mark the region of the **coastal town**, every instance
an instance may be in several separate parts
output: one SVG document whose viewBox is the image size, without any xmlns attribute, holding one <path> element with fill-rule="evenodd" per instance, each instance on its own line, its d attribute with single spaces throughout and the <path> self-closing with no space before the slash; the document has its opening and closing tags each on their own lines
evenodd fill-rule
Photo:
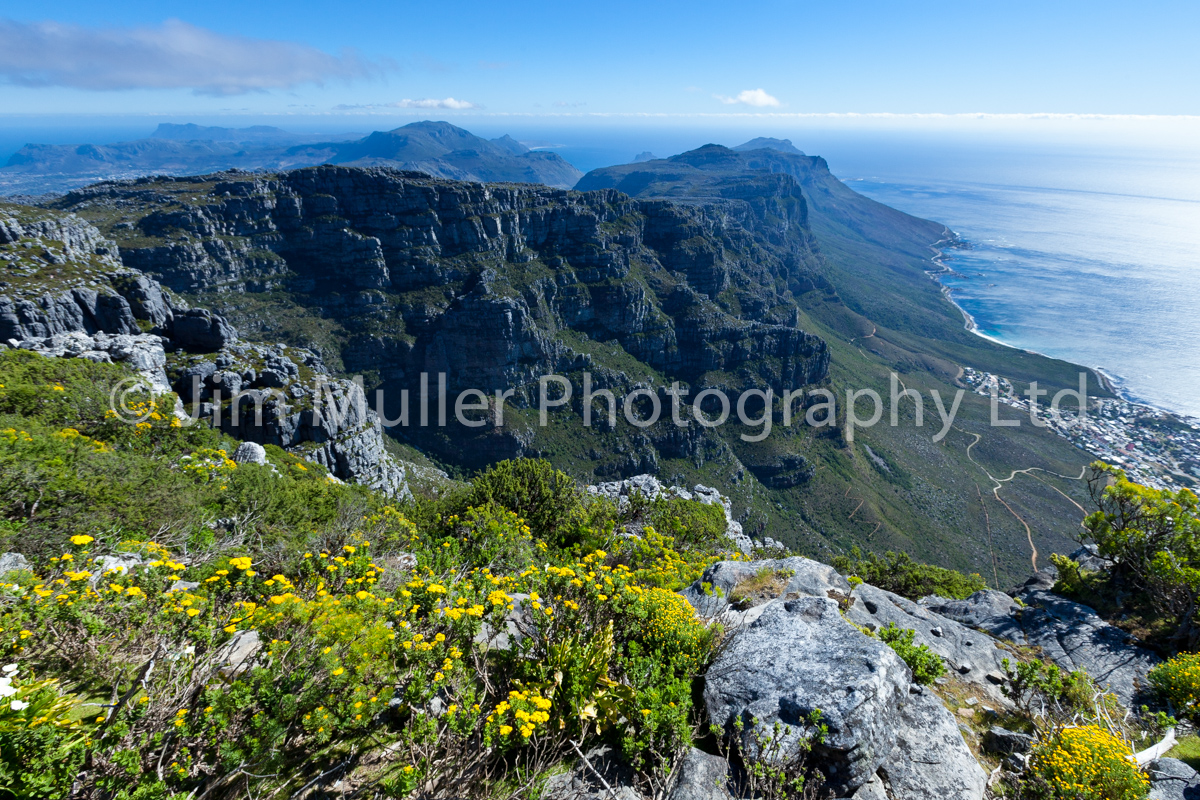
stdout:
<svg viewBox="0 0 1200 800">
<path fill-rule="evenodd" d="M 1122 468 L 1130 480 L 1159 489 L 1197 488 L 1200 484 L 1200 421 L 1120 398 L 1091 398 L 1085 415 L 1071 400 L 1052 413 L 1044 399 L 1039 405 L 1039 417 L 1048 428 L 1098 459 Z M 1029 412 L 1030 402 L 1027 396 L 1018 392 L 1009 379 L 993 374 L 965 367 L 960 381 L 980 396 L 996 396 L 1000 403 Z"/>
</svg>

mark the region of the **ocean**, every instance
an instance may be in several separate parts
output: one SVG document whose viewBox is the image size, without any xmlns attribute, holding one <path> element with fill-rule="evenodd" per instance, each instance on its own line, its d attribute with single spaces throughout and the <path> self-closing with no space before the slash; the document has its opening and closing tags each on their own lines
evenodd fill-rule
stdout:
<svg viewBox="0 0 1200 800">
<path fill-rule="evenodd" d="M 970 249 L 949 251 L 946 264 L 954 272 L 942 278 L 955 302 L 973 318 L 980 333 L 1001 342 L 1103 370 L 1129 399 L 1194 417 L 1200 414 L 1200 154 L 1169 152 L 1118 152 L 960 147 L 956 152 L 900 154 L 893 150 L 887 160 L 861 154 L 831 159 L 831 168 L 856 191 L 904 211 L 945 223 L 970 244 Z"/>
</svg>

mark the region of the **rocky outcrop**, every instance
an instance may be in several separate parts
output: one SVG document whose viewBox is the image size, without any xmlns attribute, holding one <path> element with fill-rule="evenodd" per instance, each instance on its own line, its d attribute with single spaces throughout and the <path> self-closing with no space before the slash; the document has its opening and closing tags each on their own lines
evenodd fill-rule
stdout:
<svg viewBox="0 0 1200 800">
<path fill-rule="evenodd" d="M 688 749 L 681 757 L 676 768 L 677 774 L 675 783 L 668 796 L 668 800 L 733 800 L 728 787 L 729 779 L 728 763 L 724 758 L 706 753 L 693 747 Z"/>
<path fill-rule="evenodd" d="M 0 553 L 0 576 L 4 576 L 11 572 L 31 569 L 31 565 L 23 554 L 14 552 Z"/>
<path fill-rule="evenodd" d="M 110 335 L 100 332 L 91 335 L 75 331 L 53 335 L 46 338 L 29 338 L 16 344 L 19 349 L 32 351 L 48 357 L 78 358 L 103 363 L 124 363 L 145 379 L 154 392 L 163 393 L 171 390 L 165 371 L 167 359 L 164 347 L 164 338 L 153 334 L 130 335 L 126 334 Z"/>
<path fill-rule="evenodd" d="M 704 504 L 720 506 L 723 510 L 726 522 L 725 536 L 745 555 L 752 555 L 755 545 L 754 541 L 744 533 L 741 524 L 733 518 L 731 500 L 715 489 L 698 484 L 690 491 L 678 486 L 666 486 L 651 474 L 642 474 L 620 481 L 607 482 L 587 486 L 586 490 L 593 495 L 606 498 L 617 503 L 619 508 L 623 508 L 628 504 L 630 495 L 637 494 L 649 500 L 672 497 L 687 500 L 694 500 Z M 762 545 L 767 546 L 777 544 L 773 540 L 767 540 Z"/>
<path fill-rule="evenodd" d="M 931 651 L 942 657 L 950 671 L 960 680 L 971 685 L 990 700 L 1000 705 L 1009 705 L 1001 689 L 1004 678 L 1003 660 L 1014 655 L 993 638 L 945 616 L 935 613 L 928 607 L 867 584 L 854 588 L 852 595 L 855 601 L 846 612 L 847 619 L 870 630 L 877 630 L 891 623 L 900 628 L 914 631 L 914 643 L 928 647 Z"/>
<path fill-rule="evenodd" d="M 408 494 L 404 468 L 386 452 L 383 424 L 375 410 L 370 408 L 360 384 L 330 376 L 320 358 L 310 351 L 278 345 L 274 346 L 253 345 L 235 341 L 213 355 L 178 356 L 172 365 L 177 393 L 190 405 L 193 414 L 230 435 L 256 445 L 274 444 L 327 468 L 331 476 L 364 485 L 394 496 Z M 256 456 L 247 449 L 245 458 Z"/>
<path fill-rule="evenodd" d="M 1102 687 L 1109 689 L 1128 707 L 1137 707 L 1143 700 L 1143 692 L 1148 686 L 1145 675 L 1161 660 L 1153 652 L 1139 645 L 1133 637 L 1105 621 L 1090 607 L 1065 599 L 1043 588 L 1046 582 L 1039 573 L 1018 595 L 1024 605 L 1020 605 L 1001 593 L 993 591 L 979 592 L 962 601 L 932 597 L 923 599 L 920 605 L 934 612 L 1007 641 L 1040 648 L 1044 657 L 1066 670 L 1083 669 Z"/>
<path fill-rule="evenodd" d="M 767 603 L 759 617 L 738 632 L 708 671 L 703 695 L 710 720 L 734 736 L 733 720 L 743 721 L 742 746 L 748 754 L 783 763 L 800 751 L 802 740 L 812 735 L 807 715 L 820 709 L 822 722 L 829 729 L 822 743 L 813 745 L 814 763 L 823 771 L 831 791 L 847 794 L 867 782 L 897 746 L 897 720 L 907 700 L 912 673 L 888 646 L 864 635 L 840 617 L 837 603 L 831 599 L 805 598 Z M 768 730 L 778 721 L 783 727 L 781 750 L 761 753 L 753 720 Z"/>
<path fill-rule="evenodd" d="M 786 599 L 802 597 L 826 598 L 832 596 L 849 597 L 851 586 L 833 567 L 799 556 L 789 558 L 748 561 L 722 561 L 709 566 L 697 581 L 681 593 L 703 618 L 720 618 L 725 624 L 744 625 L 756 619 L 765 607 L 766 598 L 753 607 L 735 606 L 733 600 L 737 587 L 767 572 L 776 575 L 781 579 L 773 596 Z"/>
<path fill-rule="evenodd" d="M 0 260 L 21 283 L 13 290 L 28 297 L 0 295 L 0 334 L 8 339 L 6 345 L 54 357 L 127 364 L 156 394 L 175 390 L 191 407 L 192 417 L 209 422 L 232 436 L 258 445 L 275 443 L 327 468 L 338 479 L 362 483 L 394 496 L 408 493 L 403 467 L 386 452 L 383 428 L 376 412 L 368 408 L 361 386 L 330 376 L 320 358 L 310 351 L 245 344 L 227 319 L 205 308 L 186 308 L 146 274 L 123 267 L 115 258 L 116 247 L 94 227 L 74 216 L 57 217 L 32 211 L 0 216 Z M 51 293 L 44 288 L 57 282 L 59 289 Z"/>
</svg>

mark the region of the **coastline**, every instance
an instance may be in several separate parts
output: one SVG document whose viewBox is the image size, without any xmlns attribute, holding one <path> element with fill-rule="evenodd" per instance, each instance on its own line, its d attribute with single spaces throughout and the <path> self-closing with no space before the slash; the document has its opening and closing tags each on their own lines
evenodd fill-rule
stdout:
<svg viewBox="0 0 1200 800">
<path fill-rule="evenodd" d="M 1048 428 L 1090 455 L 1126 470 L 1133 481 L 1159 489 L 1200 488 L 1200 420 L 1144 402 L 1123 388 L 1121 378 L 1096 367 L 1076 365 L 1094 375 L 1102 387 L 1116 399 L 1090 398 L 1089 409 L 1083 415 L 1067 411 L 1040 413 Z M 977 394 L 993 396 L 1002 403 L 1031 413 L 1030 404 L 1015 392 L 1016 387 L 1004 376 L 960 366 L 960 379 Z M 938 246 L 949 242 L 965 242 L 947 227 L 950 236 L 930 245 L 936 254 L 931 261 L 938 267 L 925 273 L 940 286 L 942 293 L 963 315 L 965 328 L 976 335 L 1003 346 L 1053 358 L 1045 354 L 1012 345 L 982 333 L 972 315 L 955 301 L 948 287 L 941 283 L 940 276 L 956 273 L 945 263 L 946 253 Z"/>
<path fill-rule="evenodd" d="M 955 300 L 951 288 L 942 283 L 941 276 L 956 273 L 944 260 L 950 258 L 941 247 L 947 243 L 970 245 L 968 241 L 947 226 L 945 230 L 949 235 L 928 246 L 935 252 L 930 260 L 938 269 L 924 271 L 939 287 L 942 294 L 963 316 L 965 329 L 979 337 L 1001 346 L 1057 360 L 1065 360 L 1049 354 L 1017 346 L 982 331 L 972 314 Z M 1108 373 L 1103 367 L 1067 362 L 1090 372 L 1105 391 L 1126 402 L 1142 406 L 1189 421 L 1199 421 L 1187 415 L 1149 403 L 1123 388 L 1124 380 L 1118 376 Z"/>
</svg>

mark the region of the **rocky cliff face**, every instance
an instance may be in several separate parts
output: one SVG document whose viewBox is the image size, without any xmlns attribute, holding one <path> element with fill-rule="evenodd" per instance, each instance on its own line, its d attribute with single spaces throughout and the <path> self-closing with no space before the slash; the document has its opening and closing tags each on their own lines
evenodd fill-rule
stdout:
<svg viewBox="0 0 1200 800">
<path fill-rule="evenodd" d="M 799 329 L 794 296 L 822 285 L 821 260 L 807 226 L 807 206 L 793 178 L 763 173 L 749 186 L 732 181 L 721 196 L 699 205 L 634 201 L 615 191 L 578 193 L 532 186 L 455 183 L 392 170 L 321 167 L 268 176 L 228 173 L 203 178 L 109 183 L 73 192 L 56 205 L 90 218 L 117 241 L 122 263 L 151 275 L 173 291 L 216 302 L 242 330 L 265 336 L 259 301 L 282 298 L 306 317 L 322 356 L 336 369 L 363 374 L 394 399 L 401 389 L 417 390 L 420 373 L 447 373 L 447 391 L 514 389 L 511 405 L 532 406 L 541 374 L 593 372 L 595 385 L 616 390 L 644 386 L 659 392 L 674 379 L 692 387 L 718 386 L 737 392 L 749 387 L 796 388 L 825 378 L 829 357 L 824 341 Z M 536 431 L 516 427 L 487 433 L 408 431 L 415 442 L 468 465 L 540 451 Z M 655 439 L 641 436 L 642 457 L 608 467 L 610 475 L 653 471 L 658 454 L 701 453 L 703 435 L 665 431 Z"/>
<path fill-rule="evenodd" d="M 191 308 L 142 272 L 125 267 L 116 259 L 117 246 L 91 225 L 75 216 L 55 216 L 16 206 L 0 207 L 0 266 L 4 277 L 0 297 L 0 343 L 48 356 L 126 363 L 156 392 L 177 391 L 193 417 L 246 441 L 279 445 L 326 467 L 334 477 L 364 484 L 393 495 L 407 493 L 404 468 L 387 454 L 378 415 L 367 406 L 361 387 L 331 376 L 315 353 L 292 348 L 255 346 L 239 341 L 236 330 L 221 316 L 207 309 Z"/>
</svg>

